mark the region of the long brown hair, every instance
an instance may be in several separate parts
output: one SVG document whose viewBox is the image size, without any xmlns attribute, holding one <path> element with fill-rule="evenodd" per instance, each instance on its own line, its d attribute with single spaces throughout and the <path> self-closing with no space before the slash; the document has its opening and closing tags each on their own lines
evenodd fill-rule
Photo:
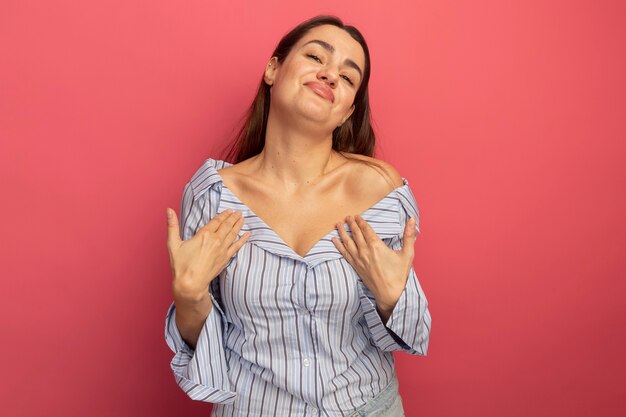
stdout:
<svg viewBox="0 0 626 417">
<path fill-rule="evenodd" d="M 369 156 L 373 155 L 375 144 L 375 135 L 370 121 L 371 117 L 370 112 L 368 86 L 370 75 L 370 62 L 369 49 L 363 36 L 355 27 L 344 24 L 338 17 L 330 15 L 319 15 L 303 22 L 286 34 L 279 42 L 272 55 L 277 57 L 278 63 L 282 63 L 296 43 L 312 28 L 323 25 L 333 25 L 344 30 L 363 47 L 365 58 L 365 64 L 362 81 L 355 96 L 354 103 L 355 109 L 349 118 L 332 132 L 332 149 L 341 152 L 347 152 Z M 270 87 L 261 76 L 257 93 L 245 116 L 245 121 L 223 160 L 238 163 L 258 154 L 263 151 L 270 104 Z"/>
</svg>

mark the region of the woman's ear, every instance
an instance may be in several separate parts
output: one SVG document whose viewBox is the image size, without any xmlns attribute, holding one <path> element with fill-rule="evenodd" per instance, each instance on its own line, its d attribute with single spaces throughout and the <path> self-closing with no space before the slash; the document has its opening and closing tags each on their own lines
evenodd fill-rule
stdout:
<svg viewBox="0 0 626 417">
<path fill-rule="evenodd" d="M 276 71 L 278 67 L 278 60 L 275 56 L 270 59 L 270 61 L 266 67 L 264 74 L 264 79 L 265 83 L 271 86 L 273 85 L 276 72 Z"/>
</svg>

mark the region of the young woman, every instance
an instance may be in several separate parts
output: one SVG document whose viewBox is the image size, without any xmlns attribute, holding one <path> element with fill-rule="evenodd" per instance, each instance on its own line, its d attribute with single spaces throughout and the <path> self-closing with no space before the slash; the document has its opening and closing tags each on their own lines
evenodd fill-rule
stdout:
<svg viewBox="0 0 626 417">
<path fill-rule="evenodd" d="M 177 383 L 192 399 L 215 403 L 212 416 L 404 416 L 392 354 L 396 350 L 426 356 L 431 324 L 427 301 L 412 267 L 419 212 L 408 182 L 389 164 L 372 157 L 375 137 L 369 121 L 368 83 L 371 68 L 368 47 L 359 30 L 332 16 L 318 16 L 297 26 L 281 40 L 268 63 L 247 120 L 230 154 L 235 162 L 208 158 L 184 188 L 179 222 L 174 210 L 168 209 L 168 247 L 172 269 L 173 302 L 166 315 L 165 334 L 167 344 L 175 354 L 171 364 Z"/>
</svg>

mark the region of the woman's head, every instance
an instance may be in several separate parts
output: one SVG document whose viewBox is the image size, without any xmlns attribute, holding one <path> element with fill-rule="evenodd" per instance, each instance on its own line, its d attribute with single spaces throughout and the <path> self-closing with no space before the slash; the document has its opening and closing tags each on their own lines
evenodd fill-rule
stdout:
<svg viewBox="0 0 626 417">
<path fill-rule="evenodd" d="M 343 44 L 354 59 L 347 59 L 339 73 L 320 73 L 325 82 L 333 86 L 333 91 L 338 95 L 335 118 L 342 124 L 332 131 L 333 150 L 349 152 L 372 156 L 375 142 L 375 137 L 370 121 L 368 86 L 370 74 L 370 60 L 368 47 L 361 33 L 352 26 L 344 25 L 339 18 L 332 16 L 317 16 L 302 23 L 293 29 L 282 38 L 272 54 L 272 58 L 260 82 L 256 96 L 249 110 L 244 124 L 236 140 L 225 159 L 237 163 L 260 153 L 263 149 L 270 106 L 271 89 L 276 75 L 275 71 L 288 61 L 297 60 L 291 67 L 298 69 L 308 65 L 318 65 L 317 55 L 323 54 L 327 57 L 332 57 L 327 45 L 315 42 L 309 43 L 317 36 L 308 36 L 314 33 L 334 34 L 344 40 Z M 299 49 L 298 56 L 294 58 L 294 48 Z M 307 51 L 315 47 L 319 52 Z M 342 36 L 345 32 L 350 37 Z M 303 47 L 308 50 L 300 52 Z"/>
</svg>

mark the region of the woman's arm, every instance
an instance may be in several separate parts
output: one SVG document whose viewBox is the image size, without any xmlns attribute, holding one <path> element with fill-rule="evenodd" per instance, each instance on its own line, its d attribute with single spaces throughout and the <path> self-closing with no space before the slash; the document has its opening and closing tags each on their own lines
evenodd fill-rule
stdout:
<svg viewBox="0 0 626 417">
<path fill-rule="evenodd" d="M 229 378 L 223 339 L 228 327 L 224 314 L 212 292 L 219 294 L 219 275 L 235 252 L 244 241 L 243 237 L 232 243 L 243 220 L 230 213 L 215 214 L 220 192 L 210 189 L 204 189 L 195 194 L 189 182 L 183 192 L 180 228 L 175 212 L 168 217 L 168 247 L 172 269 L 172 291 L 174 298 L 166 315 L 165 324 L 165 338 L 168 346 L 175 354 L 171 361 L 171 367 L 177 383 L 191 399 L 214 403 L 231 403 L 237 395 L 232 390 Z M 229 235 L 235 229 L 235 236 Z"/>
<path fill-rule="evenodd" d="M 202 327 L 211 311 L 212 307 L 212 302 L 208 291 L 200 300 L 190 300 L 174 297 L 174 301 L 176 312 L 175 322 L 181 336 L 191 349 L 195 350 L 196 346 Z"/>
</svg>

